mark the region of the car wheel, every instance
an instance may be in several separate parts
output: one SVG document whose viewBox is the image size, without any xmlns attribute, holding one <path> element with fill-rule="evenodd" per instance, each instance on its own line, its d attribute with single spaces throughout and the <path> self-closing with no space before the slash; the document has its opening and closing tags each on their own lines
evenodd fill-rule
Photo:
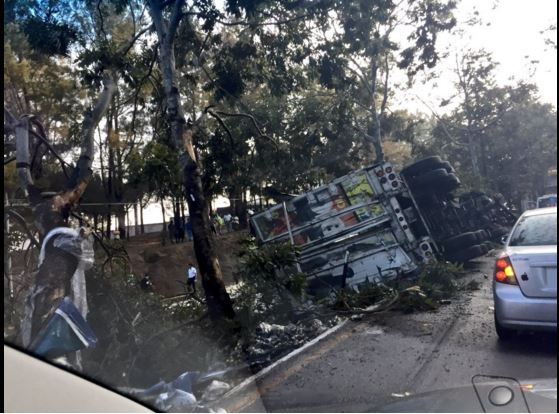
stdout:
<svg viewBox="0 0 559 414">
<path fill-rule="evenodd" d="M 418 161 L 402 169 L 401 174 L 407 177 L 413 177 L 434 169 L 441 168 L 442 161 L 439 156 L 431 156 Z"/>
<path fill-rule="evenodd" d="M 511 329 L 503 327 L 499 322 L 496 316 L 496 314 L 494 318 L 495 324 L 495 329 L 498 336 L 499 340 L 503 341 L 507 341 L 511 340 L 514 336 L 515 335 L 515 331 Z"/>
<path fill-rule="evenodd" d="M 486 252 L 484 246 L 479 245 L 475 245 L 471 246 L 464 249 L 447 254 L 446 257 L 448 261 L 463 263 L 480 256 L 484 255 Z"/>
<path fill-rule="evenodd" d="M 446 252 L 451 252 L 471 246 L 477 244 L 477 235 L 473 232 L 466 232 L 468 233 L 463 233 L 456 236 L 451 237 L 443 241 L 442 244 L 443 247 Z"/>
</svg>

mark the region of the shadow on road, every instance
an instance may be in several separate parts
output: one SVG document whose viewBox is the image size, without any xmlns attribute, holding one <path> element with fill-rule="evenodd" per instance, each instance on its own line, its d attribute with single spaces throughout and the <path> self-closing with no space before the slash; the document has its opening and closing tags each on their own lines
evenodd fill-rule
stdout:
<svg viewBox="0 0 559 414">
<path fill-rule="evenodd" d="M 539 332 L 535 332 L 533 333 L 523 333 L 519 334 L 507 342 L 498 341 L 497 346 L 500 352 L 546 357 L 557 354 L 557 333 Z"/>
</svg>

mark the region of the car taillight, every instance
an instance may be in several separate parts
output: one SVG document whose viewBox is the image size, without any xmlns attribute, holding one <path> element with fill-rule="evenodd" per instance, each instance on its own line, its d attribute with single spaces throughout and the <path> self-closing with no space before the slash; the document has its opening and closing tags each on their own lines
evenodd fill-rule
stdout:
<svg viewBox="0 0 559 414">
<path fill-rule="evenodd" d="M 494 274 L 496 282 L 515 285 L 518 284 L 511 262 L 508 256 L 502 256 L 497 259 L 495 267 L 495 274 Z"/>
</svg>

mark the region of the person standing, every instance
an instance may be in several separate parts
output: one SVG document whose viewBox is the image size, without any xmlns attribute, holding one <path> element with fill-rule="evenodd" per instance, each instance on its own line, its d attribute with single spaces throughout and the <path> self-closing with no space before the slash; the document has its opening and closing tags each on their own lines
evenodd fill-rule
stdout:
<svg viewBox="0 0 559 414">
<path fill-rule="evenodd" d="M 187 217 L 186 220 L 185 224 L 185 228 L 186 236 L 188 241 L 192 241 L 193 239 L 192 224 L 190 220 L 190 217 Z"/>
<path fill-rule="evenodd" d="M 218 214 L 220 213 L 216 213 L 215 217 L 217 234 L 221 235 L 222 233 L 223 226 L 224 222 L 222 217 Z"/>
<path fill-rule="evenodd" d="M 232 217 L 230 213 L 228 212 L 224 215 L 223 219 L 228 233 L 232 232 Z"/>
<path fill-rule="evenodd" d="M 185 218 L 181 216 L 179 230 L 179 235 L 180 241 L 182 244 L 185 240 Z"/>
<path fill-rule="evenodd" d="M 240 230 L 240 221 L 238 216 L 234 216 L 232 219 L 232 226 L 235 231 Z"/>
<path fill-rule="evenodd" d="M 175 226 L 173 220 L 174 219 L 170 219 L 168 226 L 168 233 L 171 243 L 173 243 L 174 236 L 175 230 Z"/>
<path fill-rule="evenodd" d="M 145 291 L 151 291 L 153 288 L 153 284 L 148 274 L 149 273 L 145 273 L 143 278 L 141 279 L 140 284 L 141 289 Z"/>
<path fill-rule="evenodd" d="M 191 294 L 196 292 L 196 281 L 197 271 L 195 267 L 192 263 L 189 263 L 187 271 L 187 289 L 192 288 Z"/>
</svg>

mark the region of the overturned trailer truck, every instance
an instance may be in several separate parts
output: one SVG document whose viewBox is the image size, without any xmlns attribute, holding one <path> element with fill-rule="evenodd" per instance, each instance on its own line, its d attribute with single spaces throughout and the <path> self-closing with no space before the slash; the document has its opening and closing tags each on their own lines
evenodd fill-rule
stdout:
<svg viewBox="0 0 559 414">
<path fill-rule="evenodd" d="M 467 197 L 468 208 L 452 194 L 461 185 L 451 166 L 437 157 L 430 157 L 404 169 L 403 174 L 398 174 L 389 162 L 354 171 L 314 190 L 291 198 L 250 218 L 253 231 L 261 243 L 289 242 L 301 249 L 299 267 L 308 275 L 309 289 L 318 294 L 331 292 L 332 288 L 347 286 L 358 289 L 360 285 L 417 272 L 419 264 L 436 257 L 445 257 L 464 262 L 488 251 L 486 242 L 492 235 L 486 230 L 490 226 L 475 227 L 479 223 L 466 221 L 473 215 L 471 210 L 479 197 L 471 194 Z M 489 221 L 497 221 L 503 215 L 494 209 L 495 201 L 485 196 L 493 206 L 483 208 Z M 505 229 L 510 219 L 494 228 Z"/>
</svg>

